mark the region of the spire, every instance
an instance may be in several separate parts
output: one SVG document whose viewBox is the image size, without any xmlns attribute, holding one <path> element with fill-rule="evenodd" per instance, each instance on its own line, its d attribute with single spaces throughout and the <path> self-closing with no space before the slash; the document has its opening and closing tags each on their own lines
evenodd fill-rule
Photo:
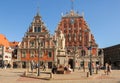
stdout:
<svg viewBox="0 0 120 83">
<path fill-rule="evenodd" d="M 74 11 L 74 0 L 70 0 L 71 2 L 71 8 L 70 12 L 67 12 L 66 15 L 62 16 L 63 17 L 79 17 L 80 16 L 79 13 Z"/>
<path fill-rule="evenodd" d="M 40 5 L 39 7 L 40 2 L 38 0 L 37 2 L 37 15 L 35 16 L 40 16 Z"/>
<path fill-rule="evenodd" d="M 34 23 L 36 20 L 40 20 L 41 18 L 39 11 L 39 7 L 37 7 L 37 11 L 36 16 L 35 14 L 33 21 L 34 19 Z"/>
<path fill-rule="evenodd" d="M 35 18 L 39 18 L 37 19 L 41 18 L 39 9 L 40 9 L 38 5 L 37 10 L 37 12 Z"/>
<path fill-rule="evenodd" d="M 37 7 L 37 16 L 40 16 L 39 11 L 39 7 Z"/>
<path fill-rule="evenodd" d="M 71 0 L 71 10 L 74 10 L 74 0 Z"/>
</svg>

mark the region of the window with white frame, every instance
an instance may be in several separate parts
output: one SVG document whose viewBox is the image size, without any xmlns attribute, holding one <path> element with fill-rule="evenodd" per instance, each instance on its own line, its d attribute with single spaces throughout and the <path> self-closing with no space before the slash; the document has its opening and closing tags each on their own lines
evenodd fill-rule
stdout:
<svg viewBox="0 0 120 83">
<path fill-rule="evenodd" d="M 26 56 L 26 51 L 22 51 L 22 57 L 25 58 Z"/>
<path fill-rule="evenodd" d="M 41 50 L 40 55 L 40 57 L 43 57 L 44 54 Z"/>
<path fill-rule="evenodd" d="M 35 46 L 35 42 L 34 41 L 30 41 L 30 46 L 31 48 Z"/>
<path fill-rule="evenodd" d="M 76 41 L 76 32 L 74 35 L 74 41 Z"/>
<path fill-rule="evenodd" d="M 71 41 L 71 34 L 68 35 L 69 41 Z"/>
<path fill-rule="evenodd" d="M 30 57 L 34 57 L 35 56 L 35 52 L 34 51 L 30 51 Z"/>
</svg>

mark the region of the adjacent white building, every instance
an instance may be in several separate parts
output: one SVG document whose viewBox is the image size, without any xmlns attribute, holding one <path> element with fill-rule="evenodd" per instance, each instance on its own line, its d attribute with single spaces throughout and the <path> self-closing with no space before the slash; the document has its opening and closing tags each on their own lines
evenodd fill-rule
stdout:
<svg viewBox="0 0 120 83">
<path fill-rule="evenodd" d="M 2 67 L 9 64 L 13 64 L 11 63 L 12 61 L 12 50 L 9 45 L 9 42 L 6 37 L 2 34 L 0 34 L 0 67 Z"/>
</svg>

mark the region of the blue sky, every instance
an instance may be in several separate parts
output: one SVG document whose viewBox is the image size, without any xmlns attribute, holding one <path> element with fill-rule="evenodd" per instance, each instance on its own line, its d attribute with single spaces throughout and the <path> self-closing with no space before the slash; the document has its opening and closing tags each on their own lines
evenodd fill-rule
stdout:
<svg viewBox="0 0 120 83">
<path fill-rule="evenodd" d="M 52 33 L 54 33 L 54 31 L 56 28 L 56 27 L 61 19 L 61 13 L 65 14 L 65 13 L 70 11 L 71 7 L 71 0 L 1 0 L 0 3 L 0 33 L 4 34 L 10 42 L 11 41 L 22 41 L 22 38 L 27 30 L 37 12 L 37 8 L 39 7 L 40 14 L 42 17 L 42 19 L 45 23 L 47 27 L 50 31 Z M 102 48 L 118 44 L 120 43 L 120 36 L 119 38 L 120 32 L 120 0 L 74 0 L 74 9 L 75 11 L 79 11 L 79 14 L 82 14 L 83 11 L 85 19 L 89 26 L 95 38 L 96 42 L 99 46 L 101 48 Z"/>
</svg>

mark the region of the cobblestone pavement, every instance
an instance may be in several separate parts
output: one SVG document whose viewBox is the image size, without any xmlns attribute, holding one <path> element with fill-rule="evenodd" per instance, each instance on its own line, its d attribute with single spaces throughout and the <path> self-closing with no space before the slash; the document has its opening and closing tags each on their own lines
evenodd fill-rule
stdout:
<svg viewBox="0 0 120 83">
<path fill-rule="evenodd" d="M 99 71 L 99 73 L 98 74 L 94 74 L 91 76 L 87 77 L 87 72 L 83 72 L 82 70 L 75 70 L 75 72 L 73 72 L 70 74 L 55 74 L 53 75 L 53 79 L 49 80 L 41 79 L 37 79 L 33 78 L 23 77 L 21 76 L 25 70 L 26 69 L 0 69 L 0 83 L 74 83 L 72 82 L 77 83 L 81 83 L 79 82 L 84 83 L 120 83 L 120 70 L 112 70 L 112 71 L 109 75 L 105 75 L 103 70 Z M 41 76 L 45 76 L 49 77 L 50 76 L 41 74 Z"/>
</svg>

